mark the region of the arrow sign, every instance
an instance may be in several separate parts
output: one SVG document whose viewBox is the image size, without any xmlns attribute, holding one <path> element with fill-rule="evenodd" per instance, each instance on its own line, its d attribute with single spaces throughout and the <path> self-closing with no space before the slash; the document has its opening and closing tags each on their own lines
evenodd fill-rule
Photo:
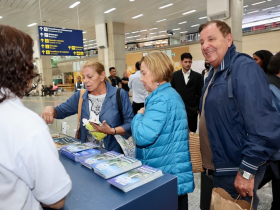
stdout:
<svg viewBox="0 0 280 210">
<path fill-rule="evenodd" d="M 40 33 L 41 36 L 43 36 L 43 33 Z"/>
<path fill-rule="evenodd" d="M 45 52 L 43 49 L 42 53 L 44 54 Z"/>
<path fill-rule="evenodd" d="M 43 49 L 45 45 L 43 44 L 41 46 Z"/>
<path fill-rule="evenodd" d="M 44 42 L 44 39 L 41 39 L 41 42 Z"/>
<path fill-rule="evenodd" d="M 73 52 L 74 55 L 76 55 L 76 52 Z"/>
<path fill-rule="evenodd" d="M 44 28 L 40 27 L 40 31 L 41 30 Z"/>
<path fill-rule="evenodd" d="M 68 46 L 69 50 L 71 49 L 71 46 Z"/>
</svg>

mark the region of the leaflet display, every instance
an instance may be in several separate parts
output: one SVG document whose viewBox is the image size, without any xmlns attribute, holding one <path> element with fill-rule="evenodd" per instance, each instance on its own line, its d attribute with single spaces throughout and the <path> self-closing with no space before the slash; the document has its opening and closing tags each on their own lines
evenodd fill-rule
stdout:
<svg viewBox="0 0 280 210">
<path fill-rule="evenodd" d="M 50 27 L 42 26 L 38 26 L 38 34 L 40 46 L 40 54 L 43 55 L 54 55 L 75 56 L 84 56 L 83 39 L 83 37 L 82 30 L 77 30 L 61 28 Z"/>
</svg>

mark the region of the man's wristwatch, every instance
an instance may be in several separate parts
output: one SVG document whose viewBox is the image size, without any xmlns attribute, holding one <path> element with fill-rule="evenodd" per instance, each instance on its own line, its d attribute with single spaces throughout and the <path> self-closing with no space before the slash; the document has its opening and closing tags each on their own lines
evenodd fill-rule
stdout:
<svg viewBox="0 0 280 210">
<path fill-rule="evenodd" d="M 239 171 L 243 178 L 247 179 L 248 180 L 254 179 L 255 175 L 248 172 L 244 170 L 239 168 Z"/>
</svg>

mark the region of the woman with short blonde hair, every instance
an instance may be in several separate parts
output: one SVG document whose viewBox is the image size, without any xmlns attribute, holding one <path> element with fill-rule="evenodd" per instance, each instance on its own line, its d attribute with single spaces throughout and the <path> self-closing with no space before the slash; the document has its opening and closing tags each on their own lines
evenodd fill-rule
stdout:
<svg viewBox="0 0 280 210">
<path fill-rule="evenodd" d="M 147 98 L 145 104 L 145 108 L 140 109 L 131 124 L 132 133 L 136 143 L 136 157 L 144 164 L 160 169 L 165 172 L 178 176 L 178 205 L 180 210 L 188 208 L 188 198 L 187 193 L 193 192 L 194 188 L 194 183 L 188 143 L 188 126 L 187 117 L 184 104 L 180 96 L 171 86 L 170 82 L 174 68 L 172 60 L 164 53 L 155 51 L 148 54 L 141 59 L 141 76 L 140 81 L 142 81 L 147 91 L 152 92 Z"/>
</svg>

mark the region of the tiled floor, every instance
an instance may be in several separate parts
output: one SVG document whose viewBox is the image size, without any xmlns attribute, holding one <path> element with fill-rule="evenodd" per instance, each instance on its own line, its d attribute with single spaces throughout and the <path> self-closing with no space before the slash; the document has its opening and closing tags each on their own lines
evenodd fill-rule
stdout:
<svg viewBox="0 0 280 210">
<path fill-rule="evenodd" d="M 74 92 L 63 92 L 58 96 L 53 96 L 49 97 L 49 96 L 42 97 L 38 96 L 34 96 L 24 97 L 22 101 L 24 105 L 28 108 L 32 110 L 40 115 L 43 110 L 45 106 L 56 106 L 66 101 L 73 93 Z M 194 175 L 195 181 L 195 188 L 194 192 L 189 194 L 189 210 L 200 210 L 199 203 L 200 205 L 200 174 L 196 174 Z M 271 184 L 268 188 L 264 188 L 258 191 L 258 195 L 260 199 L 260 203 L 258 209 L 259 210 L 269 210 L 272 199 L 272 193 Z M 64 120 L 69 126 L 69 134 L 73 136 L 75 132 L 74 129 L 76 128 L 77 124 L 77 115 L 76 115 L 65 118 Z M 51 133 L 57 132 L 52 130 L 51 129 Z"/>
</svg>

